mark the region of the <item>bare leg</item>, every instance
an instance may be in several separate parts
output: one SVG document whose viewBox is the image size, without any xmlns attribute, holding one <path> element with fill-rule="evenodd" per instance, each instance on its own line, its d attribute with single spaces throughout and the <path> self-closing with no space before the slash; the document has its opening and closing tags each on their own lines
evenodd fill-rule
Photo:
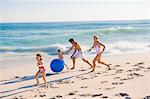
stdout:
<svg viewBox="0 0 150 99">
<path fill-rule="evenodd" d="M 111 70 L 110 65 L 112 64 L 107 64 L 101 61 L 101 53 L 98 60 L 99 65 L 100 64 L 102 64 L 108 66 L 109 70 Z"/>
<path fill-rule="evenodd" d="M 89 62 L 88 60 L 87 62 L 87 60 L 83 58 L 82 60 L 91 66 L 91 69 L 93 67 Z"/>
<path fill-rule="evenodd" d="M 72 58 L 73 62 L 73 67 L 70 69 L 74 69 L 75 67 L 75 58 Z"/>
<path fill-rule="evenodd" d="M 96 56 L 93 61 L 93 68 L 91 72 L 94 72 L 96 64 L 96 61 L 98 61 L 99 55 L 96 55 Z"/>
<path fill-rule="evenodd" d="M 45 71 L 43 71 L 42 74 L 43 79 L 45 83 L 45 86 L 47 86 L 46 75 Z"/>
<path fill-rule="evenodd" d="M 65 64 L 64 64 L 67 68 L 69 71 L 69 67 Z"/>
<path fill-rule="evenodd" d="M 39 80 L 38 77 L 40 73 L 39 71 L 38 71 L 35 76 L 35 78 L 37 82 L 35 85 L 35 86 L 39 84 Z"/>
</svg>

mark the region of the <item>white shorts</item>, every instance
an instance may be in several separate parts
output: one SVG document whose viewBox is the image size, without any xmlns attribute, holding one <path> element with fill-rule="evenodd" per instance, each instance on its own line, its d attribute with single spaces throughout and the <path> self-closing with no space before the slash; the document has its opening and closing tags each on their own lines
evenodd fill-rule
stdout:
<svg viewBox="0 0 150 99">
<path fill-rule="evenodd" d="M 79 58 L 79 56 L 82 60 L 84 57 L 83 56 L 83 52 L 76 51 L 76 52 L 73 56 L 73 58 Z"/>
<path fill-rule="evenodd" d="M 99 48 L 95 48 L 96 54 L 100 54 L 102 51 L 103 50 Z"/>
</svg>

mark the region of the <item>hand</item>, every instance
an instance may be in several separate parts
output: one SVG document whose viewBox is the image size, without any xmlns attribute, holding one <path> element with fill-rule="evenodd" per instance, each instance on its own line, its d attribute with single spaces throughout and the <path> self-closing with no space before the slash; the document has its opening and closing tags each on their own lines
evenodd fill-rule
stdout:
<svg viewBox="0 0 150 99">
<path fill-rule="evenodd" d="M 74 56 L 70 56 L 70 59 L 74 58 L 72 57 Z"/>
<path fill-rule="evenodd" d="M 68 54 L 68 50 L 67 52 L 64 54 Z"/>
<path fill-rule="evenodd" d="M 99 54 L 103 54 L 104 51 L 103 51 Z"/>
<path fill-rule="evenodd" d="M 90 52 L 92 50 L 90 49 L 87 51 Z"/>
</svg>

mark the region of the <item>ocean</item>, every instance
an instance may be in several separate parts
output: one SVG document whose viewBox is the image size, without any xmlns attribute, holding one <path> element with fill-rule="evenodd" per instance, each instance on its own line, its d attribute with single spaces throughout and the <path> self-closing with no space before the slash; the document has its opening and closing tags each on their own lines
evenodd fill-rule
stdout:
<svg viewBox="0 0 150 99">
<path fill-rule="evenodd" d="M 100 42 L 104 44 L 106 47 L 105 53 L 103 54 L 114 54 L 133 53 L 146 52 L 150 52 L 150 20 L 131 20 L 129 21 L 101 21 L 79 22 L 57 22 L 25 23 L 0 23 L 0 53 L 2 57 L 7 56 L 5 57 L 15 56 L 22 55 L 20 56 L 26 55 L 30 55 L 42 52 L 42 53 L 46 53 L 50 55 L 55 55 L 57 54 L 57 50 L 60 49 L 64 52 L 71 46 L 68 41 L 69 38 L 73 38 L 80 43 L 82 48 L 84 52 L 84 54 L 95 54 L 94 50 L 90 52 L 86 51 L 92 46 L 93 42 L 93 35 L 97 35 L 99 38 Z"/>
</svg>

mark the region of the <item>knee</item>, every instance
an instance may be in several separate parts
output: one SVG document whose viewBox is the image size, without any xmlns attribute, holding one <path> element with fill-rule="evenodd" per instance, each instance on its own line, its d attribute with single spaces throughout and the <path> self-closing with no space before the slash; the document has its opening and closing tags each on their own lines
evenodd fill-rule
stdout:
<svg viewBox="0 0 150 99">
<path fill-rule="evenodd" d="M 93 64 L 95 64 L 95 62 L 97 61 L 93 60 Z"/>
<path fill-rule="evenodd" d="M 35 79 L 39 78 L 36 76 L 38 75 L 34 76 Z"/>
<path fill-rule="evenodd" d="M 75 60 L 75 57 L 71 57 L 72 60 Z"/>
<path fill-rule="evenodd" d="M 101 63 L 101 61 L 98 61 L 98 63 Z"/>
</svg>

